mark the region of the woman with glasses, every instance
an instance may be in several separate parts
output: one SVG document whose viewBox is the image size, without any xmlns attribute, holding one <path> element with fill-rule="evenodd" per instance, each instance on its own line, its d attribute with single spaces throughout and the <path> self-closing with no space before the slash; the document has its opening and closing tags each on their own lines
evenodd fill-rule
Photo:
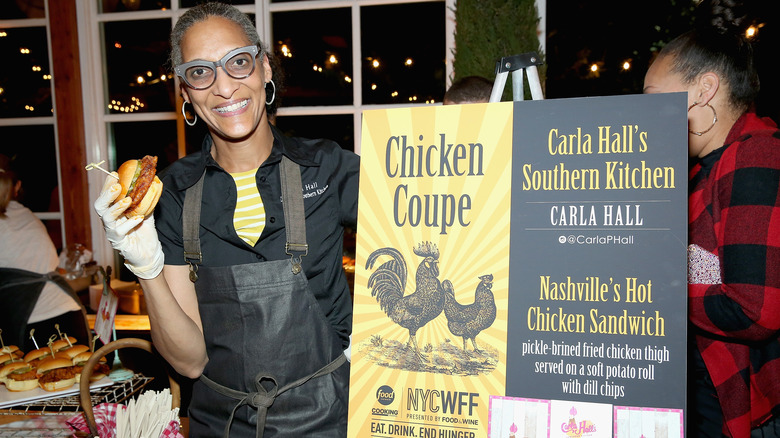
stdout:
<svg viewBox="0 0 780 438">
<path fill-rule="evenodd" d="M 249 18 L 234 7 L 219 3 L 207 3 L 188 10 L 178 21 L 171 35 L 171 62 L 180 82 L 184 105 L 191 105 L 195 115 L 187 123 L 205 123 L 209 131 L 199 152 L 180 159 L 160 174 L 165 188 L 153 218 L 123 218 L 128 198 L 114 202 L 120 188 L 110 176 L 94 206 L 102 218 L 108 238 L 124 257 L 126 266 L 137 275 L 145 292 L 155 347 L 181 375 L 199 379 L 194 385 L 189 412 L 190 436 L 303 436 L 341 437 L 346 434 L 349 371 L 344 351 L 348 347 L 351 328 L 351 296 L 342 267 L 343 227 L 356 225 L 359 159 L 333 142 L 284 137 L 268 120 L 269 105 L 277 98 L 270 55 Z"/>
<path fill-rule="evenodd" d="M 686 92 L 688 97 L 689 151 L 691 162 L 689 177 L 689 244 L 688 313 L 692 329 L 687 420 L 688 437 L 775 437 L 780 435 L 780 134 L 774 121 L 755 114 L 755 100 L 759 90 L 752 43 L 745 38 L 745 29 L 750 22 L 740 2 L 711 0 L 700 3 L 702 26 L 675 39 L 666 45 L 645 76 L 645 93 Z"/>
</svg>

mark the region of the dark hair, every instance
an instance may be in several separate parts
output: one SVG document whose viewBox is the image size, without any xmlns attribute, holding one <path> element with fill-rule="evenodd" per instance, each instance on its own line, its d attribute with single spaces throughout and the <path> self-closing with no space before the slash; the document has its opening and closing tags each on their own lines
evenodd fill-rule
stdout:
<svg viewBox="0 0 780 438">
<path fill-rule="evenodd" d="M 183 62 L 183 56 L 181 50 L 181 43 L 187 31 L 195 24 L 211 17 L 221 17 L 231 21 L 239 26 L 251 44 L 257 45 L 259 49 L 258 57 L 262 59 L 263 55 L 267 55 L 272 71 L 272 78 L 277 92 L 273 103 L 267 106 L 267 111 L 269 115 L 275 114 L 281 100 L 279 94 L 283 88 L 281 67 L 273 55 L 262 41 L 254 24 L 247 15 L 231 5 L 218 2 L 206 2 L 198 5 L 186 11 L 177 21 L 171 33 L 170 38 L 171 51 L 169 61 L 171 70 Z"/>
<path fill-rule="evenodd" d="M 731 0 L 705 0 L 698 6 L 695 28 L 669 42 L 660 52 L 659 57 L 673 56 L 672 71 L 681 74 L 683 83 L 692 84 L 701 74 L 712 71 L 728 84 L 730 102 L 744 112 L 753 104 L 759 93 L 760 83 L 754 60 L 754 51 L 751 43 L 744 34 L 750 24 L 744 8 L 739 1 Z"/>
<path fill-rule="evenodd" d="M 466 76 L 455 81 L 447 91 L 444 96 L 444 100 L 456 103 L 467 103 L 488 102 L 492 91 L 493 83 L 486 78 L 479 76 Z"/>
</svg>

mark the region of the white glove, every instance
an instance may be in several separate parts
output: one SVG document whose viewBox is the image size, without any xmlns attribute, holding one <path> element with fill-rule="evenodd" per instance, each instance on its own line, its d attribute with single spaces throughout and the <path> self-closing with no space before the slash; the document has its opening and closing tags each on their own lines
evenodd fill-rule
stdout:
<svg viewBox="0 0 780 438">
<path fill-rule="evenodd" d="M 113 248 L 117 250 L 125 258 L 125 266 L 140 279 L 152 279 L 159 275 L 164 265 L 164 256 L 155 228 L 153 215 L 146 219 L 141 215 L 130 218 L 125 217 L 123 213 L 129 206 L 132 200 L 128 196 L 111 205 L 121 192 L 121 186 L 113 176 L 108 176 L 100 193 L 94 204 L 95 209 L 102 220 L 106 235 Z M 116 171 L 111 174 L 117 176 Z"/>
</svg>

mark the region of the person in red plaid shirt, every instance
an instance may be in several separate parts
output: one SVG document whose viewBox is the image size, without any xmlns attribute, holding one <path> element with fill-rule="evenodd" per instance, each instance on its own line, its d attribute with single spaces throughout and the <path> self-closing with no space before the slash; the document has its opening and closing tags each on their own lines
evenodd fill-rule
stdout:
<svg viewBox="0 0 780 438">
<path fill-rule="evenodd" d="M 740 5 L 733 1 L 706 1 L 699 6 L 712 13 L 708 28 L 691 30 L 666 45 L 645 76 L 645 93 L 687 92 L 691 165 L 689 177 L 689 257 L 688 300 L 692 339 L 690 344 L 687 424 L 688 436 L 780 437 L 780 264 L 780 134 L 774 121 L 758 117 L 754 111 L 754 102 L 759 90 L 759 81 L 753 61 L 753 48 L 745 36 Z"/>
</svg>

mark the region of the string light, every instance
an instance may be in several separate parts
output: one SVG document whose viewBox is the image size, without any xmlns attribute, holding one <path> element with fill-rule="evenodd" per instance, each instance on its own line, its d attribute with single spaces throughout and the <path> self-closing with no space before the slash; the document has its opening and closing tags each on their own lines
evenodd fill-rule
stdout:
<svg viewBox="0 0 780 438">
<path fill-rule="evenodd" d="M 130 98 L 131 102 L 129 105 L 123 105 L 121 101 L 115 100 L 111 100 L 107 106 L 109 110 L 112 110 L 127 113 L 131 113 L 139 110 L 145 107 L 145 104 L 137 97 L 134 96 Z"/>
<path fill-rule="evenodd" d="M 20 48 L 20 53 L 23 54 L 30 54 L 30 50 L 27 48 Z"/>
<path fill-rule="evenodd" d="M 372 67 L 375 68 L 379 68 L 380 64 L 380 62 L 376 59 L 375 58 L 372 62 Z"/>
<path fill-rule="evenodd" d="M 291 51 L 286 44 L 282 44 L 281 49 L 281 51 L 284 57 L 292 58 L 292 53 Z"/>
<path fill-rule="evenodd" d="M 337 64 L 338 62 L 338 60 L 335 55 L 330 55 L 329 59 L 327 60 L 332 64 Z"/>
<path fill-rule="evenodd" d="M 7 36 L 7 32 L 3 31 L 0 31 L 0 37 L 5 37 Z"/>
<path fill-rule="evenodd" d="M 412 66 L 413 62 L 413 61 L 411 58 L 407 58 L 405 61 L 405 65 L 408 66 Z"/>
<path fill-rule="evenodd" d="M 758 31 L 758 27 L 750 25 L 746 30 L 746 36 L 748 39 L 752 39 L 753 38 L 757 35 Z"/>
<path fill-rule="evenodd" d="M 624 61 L 622 67 L 624 71 L 627 71 L 631 69 L 631 65 L 630 61 Z"/>
</svg>

